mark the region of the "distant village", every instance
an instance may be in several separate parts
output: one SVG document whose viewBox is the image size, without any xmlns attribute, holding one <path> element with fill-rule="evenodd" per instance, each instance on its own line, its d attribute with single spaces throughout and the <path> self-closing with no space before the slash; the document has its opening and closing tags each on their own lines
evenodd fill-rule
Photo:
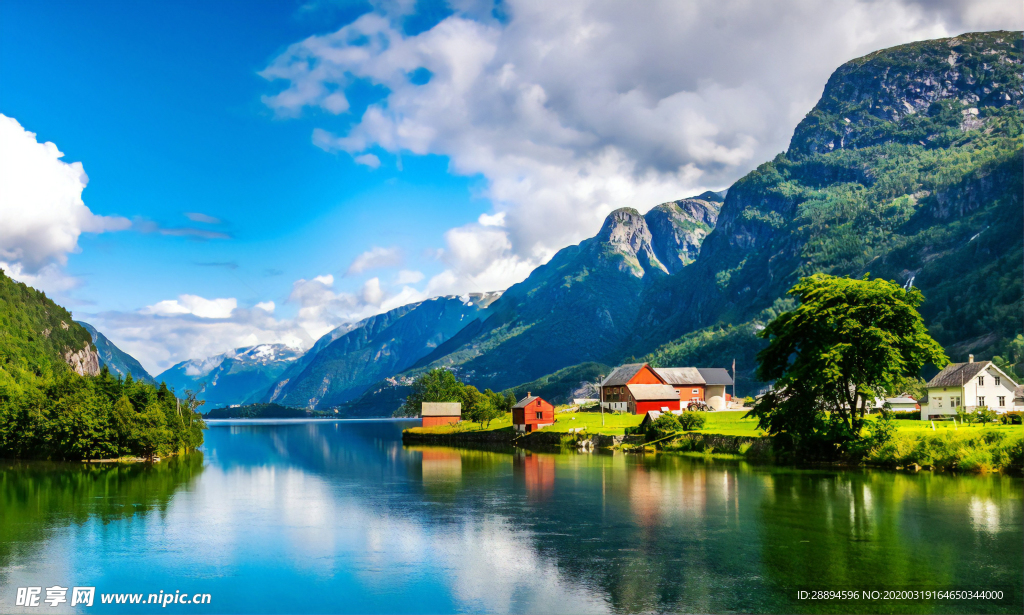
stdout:
<svg viewBox="0 0 1024 615">
<path fill-rule="evenodd" d="M 590 405 L 606 412 L 646 415 L 645 419 L 655 419 L 663 413 L 680 414 L 685 411 L 718 411 L 741 409 L 743 404 L 734 402 L 734 376 L 725 368 L 674 367 L 656 368 L 647 363 L 631 363 L 616 367 L 599 385 L 600 399 L 577 399 L 573 402 L 579 406 Z M 870 411 L 880 411 L 883 407 L 898 411 L 919 411 L 922 421 L 952 419 L 960 411 L 972 411 L 985 407 L 999 414 L 1024 411 L 1024 388 L 991 361 L 975 361 L 971 354 L 967 363 L 951 363 L 926 383 L 926 393 L 920 400 L 907 396 L 875 399 Z M 512 407 L 512 423 L 515 430 L 525 434 L 554 424 L 555 406 L 546 400 L 528 393 Z M 461 418 L 461 403 L 424 402 L 421 410 L 422 426 L 429 427 L 459 422 Z"/>
</svg>

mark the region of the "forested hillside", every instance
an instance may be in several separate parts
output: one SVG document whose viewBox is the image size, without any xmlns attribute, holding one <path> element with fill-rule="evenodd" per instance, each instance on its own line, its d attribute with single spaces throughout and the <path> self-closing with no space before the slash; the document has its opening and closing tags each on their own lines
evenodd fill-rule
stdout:
<svg viewBox="0 0 1024 615">
<path fill-rule="evenodd" d="M 106 367 L 101 368 L 89 331 L 73 321 L 69 312 L 49 299 L 43 293 L 10 279 L 0 271 L 0 457 L 66 460 L 159 455 L 196 448 L 202 441 L 203 422 L 187 404 L 180 404 L 165 387 L 158 388 L 130 377 L 113 376 Z"/>
</svg>

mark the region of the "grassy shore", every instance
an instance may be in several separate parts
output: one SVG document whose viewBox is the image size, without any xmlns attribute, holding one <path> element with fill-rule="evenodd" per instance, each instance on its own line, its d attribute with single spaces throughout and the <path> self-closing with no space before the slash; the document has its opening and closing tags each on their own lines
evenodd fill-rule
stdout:
<svg viewBox="0 0 1024 615">
<path fill-rule="evenodd" d="M 995 424 L 984 425 L 955 423 L 951 421 L 896 420 L 897 430 L 891 442 L 870 452 L 863 460 L 870 464 L 890 466 L 906 466 L 916 464 L 941 470 L 988 471 L 1019 469 L 1024 463 L 1024 426 Z M 540 431 L 552 433 L 567 433 L 578 430 L 588 434 L 623 435 L 626 428 L 639 425 L 643 417 L 637 415 L 568 411 L 564 409 L 556 413 L 555 423 Z M 765 433 L 758 428 L 756 419 L 744 418 L 746 410 L 707 412 L 705 428 L 689 433 L 750 438 L 765 437 Z M 512 430 L 511 414 L 507 414 L 487 425 L 466 421 L 456 424 L 427 428 L 411 428 L 412 433 L 444 435 L 464 433 Z M 665 450 L 690 454 L 695 443 L 691 440 L 665 444 Z M 870 431 L 876 416 L 868 417 L 866 433 Z"/>
</svg>

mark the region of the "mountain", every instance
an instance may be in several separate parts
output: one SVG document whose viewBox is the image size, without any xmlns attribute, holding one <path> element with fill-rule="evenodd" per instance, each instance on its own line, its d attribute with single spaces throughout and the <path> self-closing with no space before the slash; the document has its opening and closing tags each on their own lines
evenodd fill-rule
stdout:
<svg viewBox="0 0 1024 615">
<path fill-rule="evenodd" d="M 444 296 L 400 307 L 333 331 L 319 340 L 311 351 L 278 379 L 260 399 L 295 407 L 322 408 L 333 407 L 356 399 L 372 384 L 402 372 L 484 314 L 500 293 L 486 293 L 461 296 Z"/>
<path fill-rule="evenodd" d="M 122 351 L 101 333 L 88 323 L 80 321 L 75 321 L 90 333 L 93 344 L 98 352 L 100 366 L 107 366 L 111 373 L 123 376 L 130 374 L 136 379 L 140 379 L 151 384 L 157 384 L 151 376 L 134 357 Z"/>
<path fill-rule="evenodd" d="M 1001 353 L 1019 330 L 1024 307 L 1022 140 L 1022 33 L 990 31 L 884 49 L 844 64 L 829 78 L 820 100 L 795 130 L 788 150 L 743 177 L 726 191 L 659 205 L 643 216 L 631 208 L 613 211 L 596 237 L 562 250 L 496 301 L 486 319 L 471 324 L 392 383 L 380 382 L 352 405 L 364 411 L 398 402 L 405 380 L 431 367 L 452 367 L 470 384 L 495 389 L 554 381 L 592 361 L 612 365 L 637 358 L 659 365 L 730 365 L 736 358 L 739 393 L 756 392 L 756 354 L 765 343 L 755 335 L 767 322 L 794 304 L 785 293 L 800 277 L 820 272 L 836 275 L 883 277 L 923 290 L 926 300 L 921 310 L 933 335 L 954 356 Z"/>
<path fill-rule="evenodd" d="M 692 265 L 646 289 L 635 337 L 618 349 L 618 356 L 644 356 L 658 363 L 692 363 L 693 356 L 725 366 L 735 356 L 749 375 L 761 342 L 752 336 L 757 329 L 790 303 L 784 292 L 801 277 L 817 272 L 839 275 L 881 277 L 919 288 L 927 299 L 920 310 L 932 334 L 956 358 L 970 351 L 984 355 L 996 353 L 1020 331 L 1020 314 L 1024 314 L 1022 216 L 1022 41 L 1021 32 L 987 32 L 910 44 L 879 51 L 845 64 L 831 76 L 817 105 L 796 128 L 788 150 L 736 182 L 729 190 L 716 225 Z"/>
<path fill-rule="evenodd" d="M 97 375 L 100 370 L 99 357 L 88 331 L 73 320 L 71 313 L 48 298 L 46 294 L 9 278 L 0 269 L 0 371 L 26 370 L 40 375 L 51 370 L 60 363 L 65 363 L 80 375 Z"/>
<path fill-rule="evenodd" d="M 229 352 L 204 359 L 195 359 L 178 363 L 157 376 L 156 380 L 164 382 L 180 396 L 187 390 L 197 391 L 199 399 L 205 400 L 210 407 L 242 404 L 255 395 L 261 394 L 271 386 L 289 366 L 303 355 L 303 351 L 280 344 L 263 344 L 255 346 L 239 348 Z"/>
<path fill-rule="evenodd" d="M 492 307 L 488 318 L 468 327 L 414 366 L 418 370 L 439 367 L 455 367 L 463 378 L 481 388 L 502 390 L 581 362 L 609 362 L 609 353 L 633 337 L 633 326 L 640 314 L 642 294 L 654 283 L 684 269 L 698 254 L 700 246 L 717 221 L 722 199 L 718 194 L 710 193 L 656 206 L 645 215 L 630 207 L 612 211 L 595 237 L 558 251 L 548 263 L 535 269 L 526 280 L 509 288 Z"/>
</svg>

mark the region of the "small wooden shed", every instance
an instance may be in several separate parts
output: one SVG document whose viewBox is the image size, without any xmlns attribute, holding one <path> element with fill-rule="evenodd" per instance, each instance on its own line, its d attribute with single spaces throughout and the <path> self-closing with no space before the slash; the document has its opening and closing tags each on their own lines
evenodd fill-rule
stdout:
<svg viewBox="0 0 1024 615">
<path fill-rule="evenodd" d="M 429 427 L 452 423 L 458 423 L 461 419 L 461 403 L 457 402 L 422 402 L 421 407 L 422 427 Z"/>
<path fill-rule="evenodd" d="M 528 392 L 526 397 L 519 401 L 512 409 L 513 429 L 522 432 L 531 432 L 550 425 L 554 424 L 554 409 L 553 405 L 539 397 L 535 396 Z"/>
</svg>

